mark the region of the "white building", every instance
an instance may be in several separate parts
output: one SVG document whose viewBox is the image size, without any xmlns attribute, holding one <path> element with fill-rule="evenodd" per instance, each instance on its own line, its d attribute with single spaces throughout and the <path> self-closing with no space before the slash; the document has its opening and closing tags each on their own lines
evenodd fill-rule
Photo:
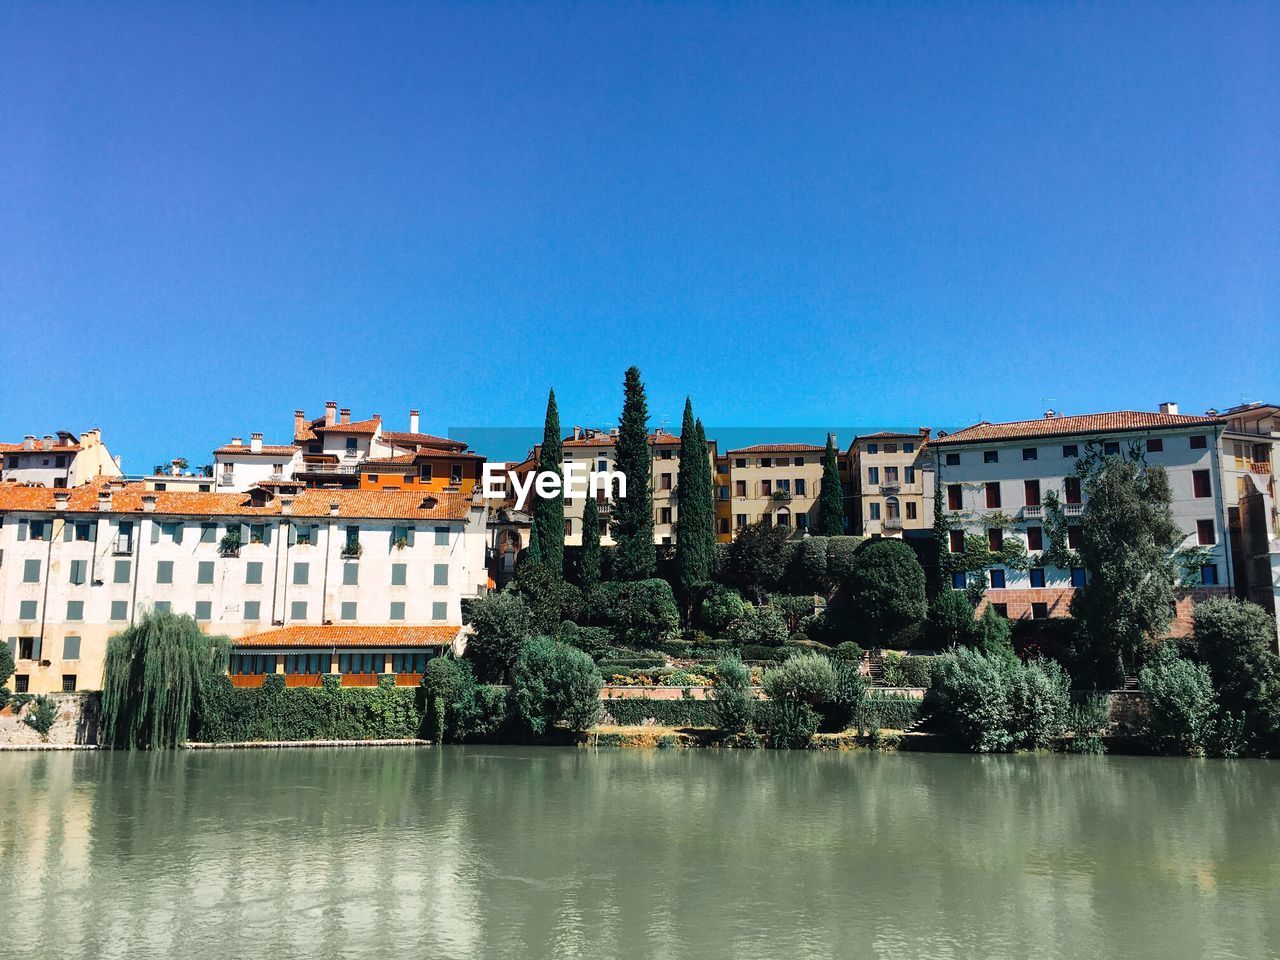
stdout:
<svg viewBox="0 0 1280 960">
<path fill-rule="evenodd" d="M 304 489 L 294 494 L 259 488 L 247 493 L 150 492 L 140 483 L 100 482 L 70 490 L 9 486 L 0 489 L 0 635 L 12 648 L 17 666 L 12 689 L 41 692 L 99 687 L 107 640 L 151 607 L 192 615 L 209 633 L 228 635 L 257 659 L 233 661 L 233 667 L 260 684 L 262 672 L 285 672 L 290 682 L 319 682 L 319 673 L 338 672 L 366 679 L 384 671 L 411 676 L 429 654 L 461 640 L 462 600 L 484 594 L 486 507 L 461 495 Z"/>
<path fill-rule="evenodd" d="M 122 471 L 101 440 L 101 431 L 95 428 L 77 436 L 61 430 L 56 437 L 48 435 L 40 438 L 28 434 L 21 443 L 0 443 L 0 480 L 58 488 L 76 487 L 99 477 L 118 477 Z"/>
<path fill-rule="evenodd" d="M 1034 561 L 1050 546 L 1044 528 L 1044 499 L 1050 491 L 1056 491 L 1064 504 L 1070 548 L 1078 547 L 1082 528 L 1071 520 L 1082 516 L 1088 505 L 1074 467 L 1092 444 L 1111 454 L 1141 453 L 1147 463 L 1166 467 L 1173 493 L 1172 515 L 1185 535 L 1185 546 L 1200 546 L 1208 552 L 1209 562 L 1198 571 L 1199 587 L 1182 593 L 1175 632 L 1186 632 L 1193 602 L 1211 595 L 1228 593 L 1234 576 L 1227 541 L 1219 452 L 1225 421 L 1220 417 L 1179 415 L 1175 404 L 1162 404 L 1159 413 L 1125 411 L 1079 416 L 1045 415 L 1042 419 L 995 424 L 983 422 L 930 441 L 943 508 L 950 521 L 950 550 L 962 553 L 966 534 L 987 537 L 992 551 L 1000 548 L 1006 538 L 1021 539 L 1033 561 L 1028 571 L 992 567 L 986 599 L 1011 618 L 1065 616 L 1075 588 L 1086 584 L 1084 569 L 1061 569 Z M 953 587 L 964 587 L 963 574 L 957 574 Z M 1008 525 L 992 524 L 997 517 L 1009 518 Z"/>
<path fill-rule="evenodd" d="M 249 444 L 245 445 L 240 437 L 233 437 L 230 444 L 214 449 L 214 481 L 219 492 L 244 492 L 264 483 L 279 483 L 292 481 L 302 462 L 302 452 L 293 445 L 264 445 L 262 433 L 252 433 Z"/>
</svg>

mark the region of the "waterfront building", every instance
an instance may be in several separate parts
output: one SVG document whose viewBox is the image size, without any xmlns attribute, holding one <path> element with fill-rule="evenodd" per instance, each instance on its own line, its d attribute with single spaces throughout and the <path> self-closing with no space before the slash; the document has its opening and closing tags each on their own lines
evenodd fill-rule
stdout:
<svg viewBox="0 0 1280 960">
<path fill-rule="evenodd" d="M 118 477 L 121 473 L 120 464 L 110 453 L 102 440 L 101 431 L 95 428 L 77 435 L 66 431 L 59 431 L 56 436 L 46 435 L 41 438 L 29 434 L 19 443 L 0 443 L 0 481 L 57 488 L 74 488 L 100 477 Z"/>
<path fill-rule="evenodd" d="M 931 536 L 933 523 L 934 474 L 933 461 L 927 450 L 931 428 L 921 428 L 915 433 L 882 431 L 855 437 L 846 454 L 852 488 L 852 531 L 861 536 L 898 538 Z"/>
<path fill-rule="evenodd" d="M 1185 545 L 1203 547 L 1209 559 L 1195 574 L 1197 586 L 1180 590 L 1175 632 L 1186 633 L 1193 602 L 1231 592 L 1233 569 L 1226 538 L 1224 489 L 1220 453 L 1226 421 L 1222 417 L 1180 415 L 1175 404 L 1162 404 L 1158 413 L 1123 411 L 1067 417 L 1052 411 L 1035 420 L 1000 423 L 981 422 L 951 434 L 941 434 L 929 443 L 950 529 L 947 549 L 962 553 L 965 535 L 986 536 L 993 550 L 1002 547 L 1004 537 L 1020 537 L 1033 559 L 1049 546 L 1043 524 L 1045 496 L 1052 490 L 1060 496 L 1068 525 L 1068 547 L 1078 547 L 1082 533 L 1079 519 L 1087 508 L 1081 481 L 1075 474 L 1076 462 L 1094 446 L 1109 454 L 1143 455 L 1148 463 L 1166 467 L 1173 493 L 1172 515 L 1186 536 Z M 1062 569 L 1035 562 L 1028 571 L 993 567 L 985 600 L 1010 618 L 1066 617 L 1074 590 L 1087 582 L 1084 569 Z M 965 574 L 957 573 L 952 586 L 965 588 Z"/>
<path fill-rule="evenodd" d="M 770 443 L 727 451 L 730 487 L 730 507 L 733 531 L 757 522 L 790 528 L 797 537 L 806 535 L 815 514 L 824 467 L 825 447 L 801 443 Z"/>
<path fill-rule="evenodd" d="M 259 683 L 264 672 L 282 672 L 300 682 L 318 682 L 321 672 L 413 674 L 406 668 L 459 638 L 463 601 L 484 594 L 488 585 L 485 558 L 486 505 L 460 493 L 382 492 L 355 490 L 282 489 L 268 484 L 243 493 L 149 491 L 141 482 L 99 481 L 70 490 L 6 485 L 0 488 L 0 634 L 13 650 L 16 664 L 14 689 L 34 693 L 99 687 L 107 638 L 130 625 L 149 607 L 192 615 L 206 632 L 231 636 L 238 655 L 251 650 L 254 660 L 235 659 L 236 682 Z"/>
<path fill-rule="evenodd" d="M 1230 408 L 1219 414 L 1227 421 L 1222 437 L 1221 464 L 1226 521 L 1230 539 L 1233 570 L 1237 595 L 1260 605 L 1274 613 L 1280 613 L 1280 513 L 1277 508 L 1276 453 L 1280 443 L 1280 406 L 1264 403 L 1249 403 Z"/>
<path fill-rule="evenodd" d="M 251 433 L 249 445 L 244 444 L 241 437 L 233 437 L 229 444 L 214 449 L 214 478 L 217 492 L 244 492 L 265 483 L 292 483 L 302 464 L 301 450 L 293 445 L 264 444 L 262 433 Z"/>
</svg>

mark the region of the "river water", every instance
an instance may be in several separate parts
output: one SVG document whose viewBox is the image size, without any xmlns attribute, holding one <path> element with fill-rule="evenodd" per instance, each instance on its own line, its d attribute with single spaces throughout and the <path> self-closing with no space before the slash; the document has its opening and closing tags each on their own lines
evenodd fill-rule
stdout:
<svg viewBox="0 0 1280 960">
<path fill-rule="evenodd" d="M 8 753 L 0 755 L 0 872 L 9 893 L 0 909 L 0 956 L 114 957 L 683 958 L 1270 958 L 1280 955 L 1280 762 L 697 750 L 648 751 L 505 747 L 178 751 L 170 754 Z"/>
</svg>

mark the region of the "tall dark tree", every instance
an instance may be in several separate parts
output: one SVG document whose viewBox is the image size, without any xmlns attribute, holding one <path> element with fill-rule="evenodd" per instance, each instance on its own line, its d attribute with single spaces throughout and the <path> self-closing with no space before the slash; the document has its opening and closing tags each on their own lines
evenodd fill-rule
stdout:
<svg viewBox="0 0 1280 960">
<path fill-rule="evenodd" d="M 600 527 L 599 514 L 595 496 L 589 493 L 584 506 L 582 533 L 582 545 L 579 564 L 579 580 L 584 591 L 596 585 L 600 579 L 601 558 Z"/>
<path fill-rule="evenodd" d="M 687 603 L 694 587 L 709 580 L 713 545 L 707 541 L 708 518 L 713 512 L 711 483 L 712 479 L 705 438 L 701 436 L 694 418 L 691 402 L 687 397 L 682 423 L 680 457 L 677 479 L 676 560 L 678 582 L 682 596 Z"/>
<path fill-rule="evenodd" d="M 707 512 L 703 535 L 705 539 L 709 566 L 709 573 L 714 564 L 716 547 L 715 514 L 715 477 L 710 456 L 710 449 L 701 419 L 697 419 L 695 424 L 699 445 L 703 452 L 703 463 L 706 469 L 707 485 L 712 499 L 710 508 Z"/>
<path fill-rule="evenodd" d="M 540 562 L 558 576 L 563 575 L 564 538 L 564 511 L 563 488 L 553 496 L 536 498 L 533 517 Z M 561 475 L 563 455 L 563 448 L 558 411 L 553 389 L 549 395 L 544 424 L 544 436 L 540 451 L 538 467 L 539 474 L 554 472 L 557 476 Z"/>
<path fill-rule="evenodd" d="M 824 536 L 838 536 L 844 533 L 844 496 L 839 474 L 838 460 L 833 436 L 828 432 L 824 457 L 824 468 L 821 480 L 816 528 L 816 534 Z"/>
<path fill-rule="evenodd" d="M 614 559 L 614 574 L 618 580 L 641 580 L 653 577 L 656 569 L 652 484 L 652 456 L 648 441 L 648 412 L 644 386 L 637 367 L 632 366 L 626 371 L 624 383 L 624 403 L 620 421 L 616 452 L 617 469 L 626 477 L 626 497 L 615 497 L 613 528 L 617 547 Z"/>
</svg>

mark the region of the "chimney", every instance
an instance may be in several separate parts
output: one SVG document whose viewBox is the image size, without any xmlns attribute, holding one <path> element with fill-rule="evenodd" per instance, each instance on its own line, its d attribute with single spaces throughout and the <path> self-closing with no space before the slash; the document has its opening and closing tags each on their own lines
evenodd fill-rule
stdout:
<svg viewBox="0 0 1280 960">
<path fill-rule="evenodd" d="M 1052 419 L 1056 417 L 1056 412 L 1052 409 L 1048 409 L 1043 413 L 1044 419 Z"/>
<path fill-rule="evenodd" d="M 331 502 L 329 505 L 329 515 L 335 517 L 339 515 L 340 507 L 340 502 Z"/>
<path fill-rule="evenodd" d="M 581 440 L 583 435 L 583 431 L 581 426 L 575 425 L 573 428 L 573 433 L 572 435 L 574 440 Z"/>
<path fill-rule="evenodd" d="M 54 444 L 54 437 L 51 435 L 45 435 L 42 439 L 42 449 L 47 450 L 51 449 Z"/>
<path fill-rule="evenodd" d="M 336 421 L 337 413 L 337 406 L 336 401 L 326 401 L 325 408 L 325 424 L 329 426 L 333 425 Z"/>
<path fill-rule="evenodd" d="M 291 515 L 295 498 L 293 495 L 283 494 L 280 497 L 281 515 Z"/>
<path fill-rule="evenodd" d="M 23 449 L 26 451 L 31 451 L 35 449 L 35 442 L 36 438 L 32 435 L 25 435 L 23 443 Z"/>
<path fill-rule="evenodd" d="M 112 507 L 112 492 L 110 486 L 108 485 L 99 490 L 97 498 L 97 510 L 101 512 L 110 511 Z"/>
<path fill-rule="evenodd" d="M 300 409 L 295 409 L 294 414 L 294 433 L 295 437 L 302 433 L 306 426 L 306 421 L 305 412 Z"/>
<path fill-rule="evenodd" d="M 180 461 L 177 459 L 173 459 L 170 464 L 170 476 L 179 476 L 181 472 Z"/>
<path fill-rule="evenodd" d="M 409 412 L 409 433 L 419 433 L 419 417 L 420 413 L 418 409 L 411 409 Z"/>
<path fill-rule="evenodd" d="M 55 505 L 55 509 L 60 512 L 64 512 L 68 508 L 70 496 L 70 492 L 66 490 L 55 490 L 54 497 Z"/>
<path fill-rule="evenodd" d="M 252 433 L 251 435 L 250 446 L 251 452 L 260 453 L 262 449 L 262 433 Z"/>
<path fill-rule="evenodd" d="M 350 408 L 342 408 L 339 412 L 339 422 L 342 424 L 346 424 L 350 423 L 350 415 L 351 413 Z"/>
<path fill-rule="evenodd" d="M 141 500 L 143 512 L 150 513 L 154 513 L 156 508 L 157 500 L 157 495 L 153 493 L 141 495 Z"/>
<path fill-rule="evenodd" d="M 1159 406 L 1159 413 L 1167 415 L 1178 415 L 1178 406 L 1177 402 L 1170 402 L 1166 401 L 1161 403 Z"/>
<path fill-rule="evenodd" d="M 242 446 L 242 437 L 232 437 L 230 446 Z"/>
<path fill-rule="evenodd" d="M 918 429 L 919 436 L 923 440 L 928 440 L 931 435 L 931 428 L 927 427 L 922 427 Z"/>
</svg>

